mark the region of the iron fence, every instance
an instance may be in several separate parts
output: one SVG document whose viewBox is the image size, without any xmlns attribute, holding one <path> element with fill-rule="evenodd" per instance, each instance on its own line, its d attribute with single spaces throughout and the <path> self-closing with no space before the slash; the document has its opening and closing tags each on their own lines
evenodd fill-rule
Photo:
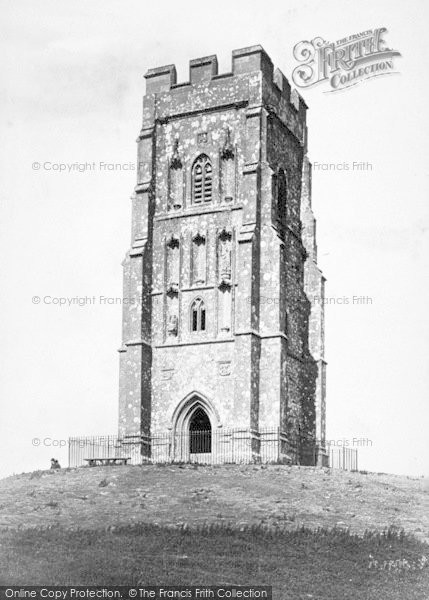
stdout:
<svg viewBox="0 0 429 600">
<path fill-rule="evenodd" d="M 329 465 L 331 468 L 352 471 L 358 471 L 358 450 L 355 448 L 348 448 L 344 447 L 336 448 L 332 448 L 328 446 L 329 452 Z"/>
<path fill-rule="evenodd" d="M 264 462 L 279 462 L 286 451 L 286 438 L 277 430 L 261 430 L 257 432 L 247 429 L 223 429 L 215 431 L 191 431 L 184 433 L 164 433 L 152 435 L 148 443 L 148 451 L 143 453 L 151 458 L 152 462 L 186 462 L 204 464 L 216 464 Z"/>
<path fill-rule="evenodd" d="M 236 429 L 193 431 L 183 433 L 165 432 L 141 437 L 93 436 L 69 438 L 69 467 L 75 467 L 87 464 L 87 459 L 96 458 L 129 458 L 129 464 L 178 462 L 209 464 L 268 462 L 286 462 L 291 451 L 285 435 L 277 429 L 262 429 L 257 432 L 250 429 Z"/>
<path fill-rule="evenodd" d="M 172 431 L 154 434 L 150 436 L 120 437 L 111 435 L 103 436 L 70 437 L 68 446 L 69 454 L 68 460 L 70 468 L 88 464 L 88 459 L 101 458 L 128 458 L 128 464 L 138 465 L 145 462 L 156 463 L 195 463 L 211 465 L 216 464 L 242 464 L 258 462 L 267 463 L 285 463 L 328 466 L 325 460 L 320 461 L 321 449 L 314 441 L 301 439 L 291 442 L 280 429 L 261 429 L 257 431 L 250 429 L 222 429 L 216 430 L 192 431 L 177 433 Z M 329 467 L 347 470 L 357 470 L 357 450 L 346 448 L 328 448 Z"/>
</svg>

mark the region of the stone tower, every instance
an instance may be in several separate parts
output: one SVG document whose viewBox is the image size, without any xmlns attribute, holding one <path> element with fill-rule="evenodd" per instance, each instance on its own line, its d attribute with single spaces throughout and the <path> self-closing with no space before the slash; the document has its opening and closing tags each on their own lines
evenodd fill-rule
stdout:
<svg viewBox="0 0 429 600">
<path fill-rule="evenodd" d="M 325 398 L 325 365 L 323 351 L 323 277 L 316 263 L 315 222 L 311 207 L 310 166 L 307 157 L 306 104 L 259 45 L 232 52 L 232 72 L 219 74 L 216 55 L 190 61 L 189 82 L 177 83 L 174 64 L 147 71 L 142 126 L 138 139 L 138 180 L 132 200 L 132 243 L 124 262 L 123 342 L 120 351 L 119 435 L 124 440 L 141 442 L 142 457 L 154 460 L 189 460 L 194 453 L 217 462 L 272 460 L 311 464 L 324 462 Z M 209 442 L 193 448 L 192 432 L 199 429 L 210 433 Z"/>
</svg>

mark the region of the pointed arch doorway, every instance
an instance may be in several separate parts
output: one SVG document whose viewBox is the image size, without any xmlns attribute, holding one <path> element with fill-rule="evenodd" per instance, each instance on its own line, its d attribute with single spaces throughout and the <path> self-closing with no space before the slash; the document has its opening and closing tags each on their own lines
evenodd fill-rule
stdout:
<svg viewBox="0 0 429 600">
<path fill-rule="evenodd" d="M 174 434 L 174 443 L 173 456 L 176 461 L 194 462 L 210 464 L 214 461 L 214 431 L 219 425 L 219 417 L 217 411 L 208 399 L 196 392 L 194 392 L 182 400 L 176 408 L 173 415 L 172 422 Z"/>
</svg>

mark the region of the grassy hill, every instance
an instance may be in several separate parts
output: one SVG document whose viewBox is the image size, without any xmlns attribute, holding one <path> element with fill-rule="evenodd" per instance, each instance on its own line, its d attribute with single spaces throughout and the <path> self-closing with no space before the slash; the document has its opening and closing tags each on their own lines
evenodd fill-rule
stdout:
<svg viewBox="0 0 429 600">
<path fill-rule="evenodd" d="M 275 598 L 332 600 L 383 598 L 389 599 L 428 598 L 429 581 L 427 564 L 429 535 L 428 480 L 380 474 L 352 473 L 305 467 L 238 465 L 217 467 L 167 466 L 106 467 L 37 472 L 10 477 L 0 481 L 1 585 L 44 584 L 143 584 L 273 584 Z"/>
</svg>

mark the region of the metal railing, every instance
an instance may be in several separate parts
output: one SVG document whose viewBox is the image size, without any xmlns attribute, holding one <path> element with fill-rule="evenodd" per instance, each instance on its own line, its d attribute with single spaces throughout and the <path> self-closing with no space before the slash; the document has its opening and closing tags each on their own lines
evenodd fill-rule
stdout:
<svg viewBox="0 0 429 600">
<path fill-rule="evenodd" d="M 223 429 L 216 430 L 196 431 L 176 433 L 172 432 L 156 433 L 150 436 L 120 438 L 116 436 L 69 437 L 69 467 L 75 467 L 87 464 L 85 459 L 96 458 L 129 458 L 129 464 L 140 464 L 144 462 L 159 463 L 178 462 L 206 464 L 244 463 L 261 462 L 285 462 L 291 452 L 285 435 L 277 429 L 262 429 L 257 432 L 249 429 Z"/>
<path fill-rule="evenodd" d="M 355 448 L 339 447 L 341 448 L 332 448 L 328 446 L 329 454 L 329 466 L 334 469 L 340 469 L 350 471 L 358 471 L 358 450 Z"/>
<path fill-rule="evenodd" d="M 314 441 L 301 439 L 292 443 L 280 429 L 261 429 L 257 431 L 250 429 L 221 429 L 216 430 L 192 431 L 177 433 L 172 431 L 154 434 L 150 436 L 140 436 L 120 438 L 112 435 L 102 436 L 70 437 L 68 446 L 70 467 L 76 467 L 88 464 L 85 459 L 98 458 L 129 458 L 129 464 L 135 465 L 147 462 L 152 463 L 188 463 L 211 464 L 285 463 L 308 465 L 321 464 L 319 460 L 319 449 Z M 347 470 L 357 470 L 357 450 L 346 448 L 328 448 L 329 467 Z"/>
</svg>

